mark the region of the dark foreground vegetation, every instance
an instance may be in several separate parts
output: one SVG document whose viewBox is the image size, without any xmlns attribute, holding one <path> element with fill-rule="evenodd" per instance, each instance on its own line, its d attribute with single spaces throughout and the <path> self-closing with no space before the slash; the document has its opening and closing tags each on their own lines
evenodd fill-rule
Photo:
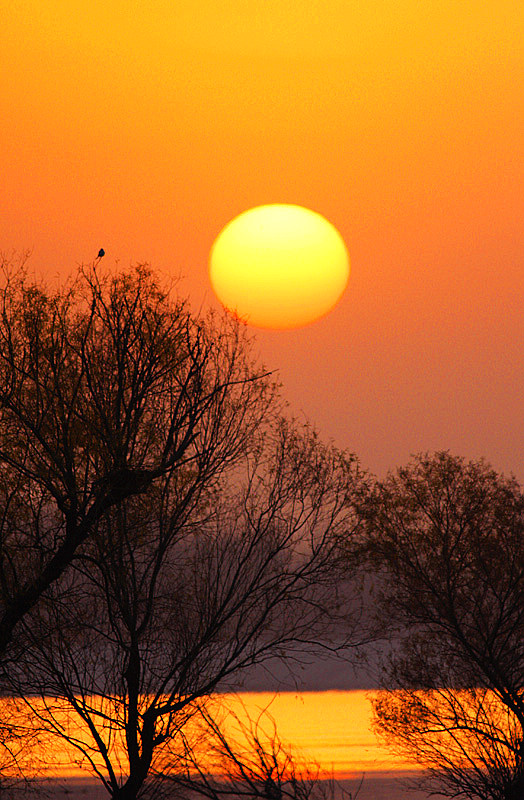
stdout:
<svg viewBox="0 0 524 800">
<path fill-rule="evenodd" d="M 273 376 L 256 361 L 245 328 L 226 318 L 194 316 L 184 298 L 164 290 L 147 267 L 114 273 L 99 266 L 83 269 L 58 290 L 29 279 L 22 267 L 4 264 L 0 304 L 0 681 L 2 717 L 0 721 L 0 793 L 10 797 L 45 761 L 45 743 L 68 743 L 76 764 L 97 781 L 107 796 L 121 800 L 191 796 L 304 800 L 326 797 L 335 790 L 284 746 L 269 716 L 228 720 L 214 699 L 218 691 L 238 691 L 251 667 L 280 659 L 290 666 L 305 657 L 334 651 L 348 658 L 375 639 L 382 654 L 381 691 L 374 705 L 376 729 L 390 745 L 424 764 L 423 785 L 451 797 L 503 800 L 524 799 L 524 498 L 517 481 L 503 478 L 482 462 L 471 464 L 445 453 L 422 457 L 380 482 L 363 473 L 356 457 L 321 442 L 313 430 L 289 417 Z M 28 779 L 26 791 L 43 793 Z"/>
<path fill-rule="evenodd" d="M 209 714 L 209 700 L 217 689 L 235 690 L 249 667 L 275 657 L 291 660 L 312 652 L 346 649 L 363 640 L 350 572 L 340 557 L 340 541 L 351 541 L 358 526 L 353 500 L 363 481 L 356 458 L 321 443 L 313 431 L 285 416 L 274 378 L 255 362 L 244 328 L 229 320 L 193 316 L 186 301 L 163 291 L 147 267 L 119 273 L 83 268 L 67 286 L 55 291 L 27 279 L 23 271 L 6 268 L 0 302 L 0 642 L 2 692 L 17 698 L 11 719 L 4 706 L 4 767 L 28 769 L 29 738 L 36 746 L 51 735 L 76 749 L 76 762 L 101 781 L 110 797 L 125 799 L 175 794 L 189 782 L 209 795 L 210 786 L 194 776 L 197 748 L 205 738 L 208 753 L 223 733 Z M 270 741 L 268 756 L 255 748 L 260 761 L 250 789 L 273 797 L 278 782 L 293 786 L 293 795 L 303 797 L 304 786 L 280 745 L 276 754 Z M 230 752 L 230 775 L 237 774 L 242 761 Z"/>
<path fill-rule="evenodd" d="M 429 770 L 421 783 L 428 791 L 437 790 L 450 797 L 478 798 L 482 800 L 522 800 L 524 796 L 524 496 L 516 480 L 502 477 L 484 463 L 467 463 L 444 452 L 431 457 L 421 457 L 374 487 L 367 502 L 367 551 L 381 587 L 377 601 L 378 618 L 388 620 L 391 647 L 385 659 L 381 679 L 383 689 L 374 704 L 376 730 L 399 752 L 410 755 Z"/>
</svg>

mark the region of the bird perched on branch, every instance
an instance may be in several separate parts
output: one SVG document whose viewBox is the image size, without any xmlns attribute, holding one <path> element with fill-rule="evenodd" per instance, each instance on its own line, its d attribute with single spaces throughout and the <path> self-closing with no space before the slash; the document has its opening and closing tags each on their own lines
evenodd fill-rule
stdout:
<svg viewBox="0 0 524 800">
<path fill-rule="evenodd" d="M 97 258 L 98 259 L 102 258 L 105 254 L 105 250 L 102 248 L 101 247 L 98 253 Z"/>
</svg>

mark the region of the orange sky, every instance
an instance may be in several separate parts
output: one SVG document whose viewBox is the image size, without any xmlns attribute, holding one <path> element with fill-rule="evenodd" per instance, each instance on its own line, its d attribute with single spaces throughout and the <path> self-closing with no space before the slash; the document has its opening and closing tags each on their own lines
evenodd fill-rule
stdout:
<svg viewBox="0 0 524 800">
<path fill-rule="evenodd" d="M 349 288 L 338 308 L 324 320 L 296 332 L 259 332 L 257 345 L 267 366 L 278 368 L 293 408 L 317 423 L 323 435 L 360 454 L 364 464 L 380 473 L 405 461 L 411 452 L 446 448 L 469 457 L 486 456 L 497 467 L 524 479 L 523 364 L 524 4 L 507 0 L 206 0 L 1 0 L 0 126 L 0 251 L 32 249 L 31 266 L 38 272 L 63 275 L 105 248 L 109 262 L 149 261 L 163 273 L 182 274 L 196 308 L 215 304 L 207 277 L 207 256 L 215 236 L 229 219 L 251 206 L 275 202 L 302 204 L 321 213 L 336 225 L 347 243 L 353 265 Z"/>
</svg>

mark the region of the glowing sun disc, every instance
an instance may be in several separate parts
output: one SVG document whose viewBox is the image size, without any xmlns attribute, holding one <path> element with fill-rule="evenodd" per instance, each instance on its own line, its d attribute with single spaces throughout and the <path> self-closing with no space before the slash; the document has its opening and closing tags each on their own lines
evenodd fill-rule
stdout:
<svg viewBox="0 0 524 800">
<path fill-rule="evenodd" d="M 215 294 L 226 309 L 250 325 L 274 329 L 290 329 L 309 324 L 330 312 L 340 299 L 347 285 L 350 269 L 348 252 L 341 236 L 333 225 L 318 213 L 296 205 L 274 204 L 256 207 L 242 213 L 227 224 L 214 242 L 210 255 L 210 278 Z"/>
</svg>

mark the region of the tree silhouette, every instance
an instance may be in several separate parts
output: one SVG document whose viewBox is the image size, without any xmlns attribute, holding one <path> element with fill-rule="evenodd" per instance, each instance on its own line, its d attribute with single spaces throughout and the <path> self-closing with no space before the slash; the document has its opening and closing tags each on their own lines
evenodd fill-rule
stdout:
<svg viewBox="0 0 524 800">
<path fill-rule="evenodd" d="M 24 269 L 4 262 L 0 304 L 0 660 L 7 675 L 20 654 L 22 633 L 18 626 L 69 568 L 81 549 L 87 545 L 104 516 L 130 496 L 139 496 L 161 478 L 175 474 L 196 475 L 207 482 L 240 457 L 261 420 L 274 408 L 276 387 L 269 375 L 252 363 L 244 331 L 232 322 L 194 318 L 185 299 L 168 297 L 146 265 L 114 274 L 83 267 L 65 286 L 55 289 L 30 279 Z M 7 742 L 20 737 L 12 721 L 4 718 L 0 741 Z M 2 745 L 6 763 L 12 761 L 12 750 Z M 193 495 L 198 492 L 198 479 L 194 481 Z"/>
<path fill-rule="evenodd" d="M 219 329 L 191 317 L 185 300 L 171 303 L 146 267 L 113 276 L 83 269 L 67 288 L 54 291 L 30 281 L 21 269 L 14 272 L 4 267 L 5 280 L 0 297 L 0 654 L 4 655 L 18 623 L 66 569 L 106 512 L 129 496 L 142 493 L 160 477 L 182 470 L 196 469 L 210 478 L 222 464 L 234 461 L 273 401 L 274 386 L 247 361 L 241 329 L 226 325 Z"/>
<path fill-rule="evenodd" d="M 172 301 L 158 286 L 148 268 L 113 275 L 83 270 L 65 290 L 51 292 L 28 282 L 24 275 L 7 276 L 0 333 L 0 490 L 2 494 L 0 592 L 3 613 L 1 634 L 3 686 L 25 701 L 37 733 L 66 738 L 79 763 L 100 779 L 112 797 L 128 800 L 159 791 L 165 774 L 155 765 L 185 746 L 183 733 L 192 716 L 218 688 L 238 686 L 251 665 L 276 657 L 291 659 L 320 648 L 341 648 L 365 636 L 352 625 L 352 588 L 340 556 L 340 542 L 349 540 L 359 527 L 351 507 L 363 479 L 356 459 L 321 443 L 313 431 L 283 419 L 273 380 L 253 363 L 243 327 L 232 321 L 194 318 L 183 300 Z"/>
<path fill-rule="evenodd" d="M 78 555 L 68 574 L 45 593 L 39 606 L 21 623 L 17 658 L 5 679 L 40 717 L 42 727 L 74 744 L 82 763 L 102 781 L 113 798 L 133 798 L 165 777 L 166 753 L 185 747 L 183 733 L 198 700 L 201 708 L 216 689 L 238 687 L 247 669 L 272 657 L 293 658 L 309 652 L 355 644 L 364 633 L 350 626 L 350 588 L 339 557 L 340 538 L 348 539 L 357 527 L 349 502 L 360 476 L 356 461 L 320 444 L 315 436 L 283 421 L 271 433 L 266 426 L 244 456 L 244 472 L 237 468 L 217 484 L 202 485 L 201 476 L 179 472 L 166 476 L 141 496 L 123 501 L 101 520 L 90 547 Z M 57 724 L 56 709 L 66 707 L 70 713 L 70 725 Z M 45 711 L 40 702 L 51 695 L 62 703 Z M 80 725 L 83 733 L 70 733 Z"/>
<path fill-rule="evenodd" d="M 368 504 L 368 541 L 374 566 L 382 572 L 383 588 L 379 611 L 395 634 L 391 654 L 384 667 L 384 687 L 374 704 L 376 728 L 393 747 L 417 760 L 430 771 L 422 784 L 450 797 L 479 798 L 483 800 L 513 800 L 524 797 L 524 498 L 517 481 L 500 476 L 483 462 L 466 462 L 442 451 L 434 456 L 422 456 L 378 485 Z"/>
</svg>

